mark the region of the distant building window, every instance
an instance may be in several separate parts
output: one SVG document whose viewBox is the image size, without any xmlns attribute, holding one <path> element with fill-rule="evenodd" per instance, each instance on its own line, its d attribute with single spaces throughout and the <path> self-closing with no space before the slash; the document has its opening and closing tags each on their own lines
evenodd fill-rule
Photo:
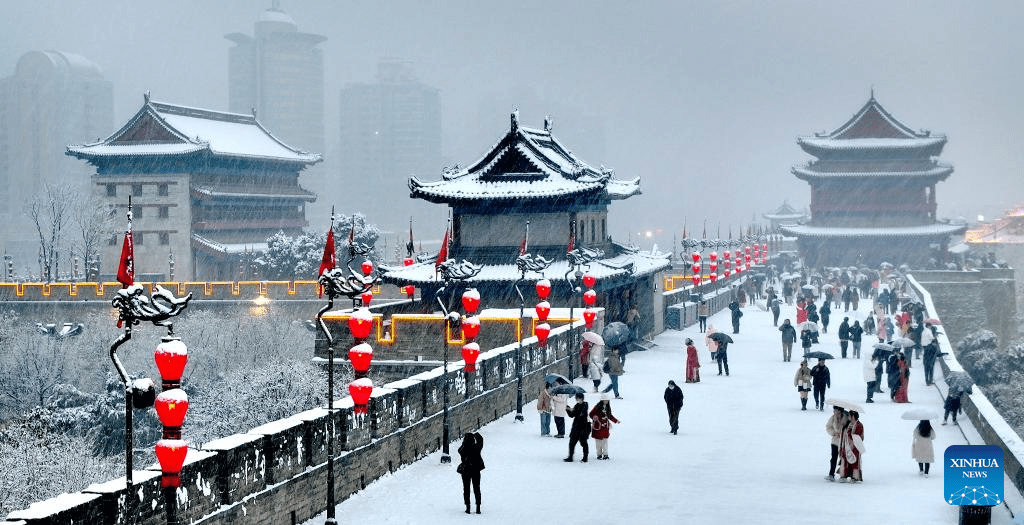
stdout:
<svg viewBox="0 0 1024 525">
<path fill-rule="evenodd" d="M 161 196 L 168 196 L 169 192 L 169 185 L 165 183 L 163 183 L 158 185 L 158 195 Z"/>
<path fill-rule="evenodd" d="M 592 219 L 591 222 L 591 243 L 594 243 L 596 238 L 596 232 L 595 223 L 596 221 Z"/>
<path fill-rule="evenodd" d="M 169 206 L 160 206 L 159 209 L 159 218 L 165 219 L 169 217 Z"/>
<path fill-rule="evenodd" d="M 134 245 L 139 246 L 143 245 L 144 235 L 140 232 L 134 232 L 133 235 L 133 239 Z"/>
<path fill-rule="evenodd" d="M 108 246 L 116 246 L 117 244 L 118 238 L 117 234 L 113 234 L 108 240 Z"/>
<path fill-rule="evenodd" d="M 601 224 L 601 241 L 603 242 L 607 239 L 606 232 L 606 219 L 602 217 Z"/>
<path fill-rule="evenodd" d="M 162 245 L 168 245 L 169 243 L 169 233 L 165 232 L 161 232 L 163 233 L 159 233 L 159 244 Z"/>
<path fill-rule="evenodd" d="M 142 196 L 143 192 L 143 188 L 142 184 L 132 184 L 132 196 Z"/>
<path fill-rule="evenodd" d="M 142 218 L 143 214 L 143 207 L 141 206 L 136 206 L 133 208 L 132 215 L 133 213 L 133 218 L 136 219 Z"/>
<path fill-rule="evenodd" d="M 580 240 L 585 243 L 586 241 L 586 227 L 585 229 L 586 224 L 585 220 L 581 220 L 580 223 Z"/>
<path fill-rule="evenodd" d="M 109 197 L 116 197 L 117 193 L 116 188 L 116 184 L 106 184 L 106 195 Z"/>
</svg>

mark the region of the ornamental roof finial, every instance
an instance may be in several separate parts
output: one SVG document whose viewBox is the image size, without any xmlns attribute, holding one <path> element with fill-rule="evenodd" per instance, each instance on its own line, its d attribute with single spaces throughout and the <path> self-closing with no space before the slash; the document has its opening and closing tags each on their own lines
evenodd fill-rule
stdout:
<svg viewBox="0 0 1024 525">
<path fill-rule="evenodd" d="M 551 116 L 547 115 L 544 120 L 544 131 L 549 132 L 549 133 L 552 131 L 553 127 L 553 120 Z"/>
<path fill-rule="evenodd" d="M 144 102 L 145 104 L 149 104 L 151 94 L 149 90 L 146 90 L 144 93 Z"/>
<path fill-rule="evenodd" d="M 514 133 L 518 131 L 518 126 L 519 112 L 518 108 L 514 108 L 511 114 L 511 132 Z"/>
</svg>

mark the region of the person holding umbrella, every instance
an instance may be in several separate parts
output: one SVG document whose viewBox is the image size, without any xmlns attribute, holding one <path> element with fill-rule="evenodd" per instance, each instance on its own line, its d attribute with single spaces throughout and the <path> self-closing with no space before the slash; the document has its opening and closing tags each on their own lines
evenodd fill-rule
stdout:
<svg viewBox="0 0 1024 525">
<path fill-rule="evenodd" d="M 804 355 L 808 354 L 813 343 L 813 339 L 812 332 L 806 328 L 802 328 L 800 336 L 802 349 Z"/>
<path fill-rule="evenodd" d="M 587 377 L 592 380 L 594 387 L 594 393 L 598 392 L 600 384 L 603 378 L 603 369 L 606 358 L 603 345 L 596 345 L 591 348 L 587 370 Z"/>
<path fill-rule="evenodd" d="M 722 375 L 723 367 L 726 376 L 729 376 L 728 356 L 727 353 L 728 344 L 734 341 L 727 335 L 721 332 L 717 332 L 711 335 L 711 339 L 717 344 L 717 349 L 715 352 L 715 358 L 717 362 L 719 370 L 718 375 Z"/>
<path fill-rule="evenodd" d="M 808 394 L 811 390 L 811 382 L 812 378 L 810 369 L 807 360 L 803 358 L 794 378 L 794 385 L 797 389 L 801 402 L 801 410 L 806 412 L 806 406 L 808 398 Z"/>
<path fill-rule="evenodd" d="M 584 394 L 581 392 L 575 395 L 575 404 L 566 410 L 566 414 L 574 419 L 570 430 L 569 453 L 568 457 L 563 460 L 572 463 L 576 444 L 579 443 L 583 452 L 582 462 L 587 462 L 589 453 L 588 438 L 591 431 L 589 419 L 589 408 L 588 404 L 584 399 Z"/>
<path fill-rule="evenodd" d="M 788 318 L 783 321 L 782 326 L 778 328 L 781 333 L 783 360 L 785 362 L 791 361 L 792 347 L 796 339 L 796 331 Z"/>
<path fill-rule="evenodd" d="M 567 394 L 552 394 L 552 414 L 556 427 L 556 433 L 555 438 L 565 438 L 565 418 L 567 414 Z"/>
<path fill-rule="evenodd" d="M 817 364 L 812 368 L 810 372 L 812 379 L 812 383 L 814 398 L 816 405 L 819 411 L 823 411 L 826 389 L 830 387 L 830 372 L 825 363 L 825 358 L 819 358 Z"/>
<path fill-rule="evenodd" d="M 830 466 L 828 474 L 825 478 L 828 481 L 835 481 L 835 475 L 839 453 L 839 447 L 843 430 L 846 422 L 846 411 L 841 407 L 833 404 L 833 413 L 827 421 L 824 429 L 831 439 L 831 447 Z"/>
<path fill-rule="evenodd" d="M 846 482 L 861 483 L 863 480 L 861 464 L 861 457 L 864 451 L 863 439 L 864 435 L 864 426 L 859 420 L 859 412 L 855 410 L 848 410 L 846 422 L 841 433 L 839 448 L 839 458 L 840 482 Z"/>
<path fill-rule="evenodd" d="M 668 412 L 670 427 L 670 431 L 673 435 L 677 434 L 679 413 L 684 404 L 684 394 L 674 381 L 668 380 L 668 386 L 664 393 L 664 398 Z"/>
<path fill-rule="evenodd" d="M 700 366 L 696 349 L 691 338 L 687 338 L 685 341 L 687 354 L 686 369 L 686 383 L 696 383 L 700 382 L 699 370 Z"/>
<path fill-rule="evenodd" d="M 610 396 L 604 394 L 601 399 L 590 412 L 591 423 L 592 431 L 591 436 L 594 440 L 598 460 L 605 460 L 609 459 L 608 452 L 608 440 L 610 436 L 611 423 L 619 424 L 620 422 L 612 413 L 610 405 Z"/>
</svg>

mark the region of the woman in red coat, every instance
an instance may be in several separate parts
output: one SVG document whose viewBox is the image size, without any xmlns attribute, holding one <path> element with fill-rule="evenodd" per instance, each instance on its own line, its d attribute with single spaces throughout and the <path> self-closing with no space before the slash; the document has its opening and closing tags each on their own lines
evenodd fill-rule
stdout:
<svg viewBox="0 0 1024 525">
<path fill-rule="evenodd" d="M 909 371 L 909 367 L 905 356 L 901 353 L 897 362 L 899 373 L 899 386 L 894 398 L 895 403 L 908 403 Z"/>
<path fill-rule="evenodd" d="M 687 355 L 686 368 L 686 383 L 695 383 L 700 382 L 699 370 L 700 366 L 698 359 L 697 350 L 694 345 L 692 339 L 688 338 L 685 340 Z"/>
<path fill-rule="evenodd" d="M 839 453 L 841 482 L 850 482 L 859 483 L 863 481 L 861 459 L 864 449 L 864 426 L 859 420 L 859 413 L 851 410 L 848 414 L 847 422 L 841 433 L 839 449 Z"/>
<path fill-rule="evenodd" d="M 592 421 L 592 437 L 595 441 L 597 459 L 601 460 L 605 460 L 609 459 L 607 442 L 610 435 L 611 423 L 619 423 L 620 421 L 613 416 L 610 404 L 610 395 L 604 394 L 601 399 L 590 412 L 589 415 Z"/>
<path fill-rule="evenodd" d="M 798 326 L 808 320 L 808 313 L 805 307 L 805 304 L 803 300 L 797 301 L 796 316 L 796 320 Z"/>
</svg>

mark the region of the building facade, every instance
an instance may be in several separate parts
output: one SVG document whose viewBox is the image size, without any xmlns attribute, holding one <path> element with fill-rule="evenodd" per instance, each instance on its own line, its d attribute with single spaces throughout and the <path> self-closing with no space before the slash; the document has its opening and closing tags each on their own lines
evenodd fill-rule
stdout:
<svg viewBox="0 0 1024 525">
<path fill-rule="evenodd" d="M 96 64 L 78 55 L 54 51 L 32 51 L 22 56 L 18 61 L 14 75 L 0 80 L 0 220 L 4 225 L 0 237 L 0 248 L 12 257 L 17 274 L 38 273 L 37 262 L 40 245 L 35 227 L 25 213 L 26 203 L 44 191 L 47 184 L 59 184 L 77 194 L 88 194 L 90 168 L 63 155 L 66 145 L 86 137 L 91 139 L 103 136 L 113 127 L 113 88 Z"/>
<path fill-rule="evenodd" d="M 924 131 L 916 131 L 896 120 L 872 95 L 866 104 L 847 122 L 833 131 L 798 138 L 798 145 L 815 159 L 791 169 L 793 174 L 811 186 L 810 220 L 803 224 L 779 226 L 784 234 L 797 237 L 800 253 L 811 266 L 864 263 L 872 266 L 884 261 L 921 267 L 946 252 L 950 236 L 964 232 L 965 225 L 937 221 L 936 186 L 953 172 L 953 167 L 938 161 L 947 137 Z"/>
<path fill-rule="evenodd" d="M 340 135 L 338 163 L 341 179 L 349 192 L 363 202 L 387 201 L 392 212 L 388 217 L 376 216 L 372 219 L 386 229 L 399 231 L 410 216 L 421 217 L 432 210 L 422 202 L 408 198 L 407 180 L 409 176 L 436 173 L 441 169 L 441 107 L 439 90 L 417 81 L 410 63 L 398 60 L 385 60 L 378 64 L 376 83 L 351 83 L 342 88 L 340 94 Z M 336 186 L 331 191 L 340 191 Z M 373 210 L 360 210 L 369 213 Z"/>
<path fill-rule="evenodd" d="M 300 171 L 321 160 L 320 155 L 299 151 L 276 139 L 254 116 L 212 111 L 151 101 L 147 93 L 143 107 L 116 133 L 96 143 L 67 146 L 67 154 L 86 161 L 96 169 L 92 177 L 92 193 L 102 202 L 123 210 L 132 196 L 137 275 L 150 275 L 152 279 L 171 279 L 170 261 L 174 259 L 174 280 L 229 280 L 249 277 L 248 260 L 266 249 L 266 240 L 279 231 L 295 236 L 307 225 L 304 206 L 316 197 L 297 183 Z M 116 273 L 122 232 L 114 232 L 103 248 L 100 271 L 101 277 Z"/>
</svg>

